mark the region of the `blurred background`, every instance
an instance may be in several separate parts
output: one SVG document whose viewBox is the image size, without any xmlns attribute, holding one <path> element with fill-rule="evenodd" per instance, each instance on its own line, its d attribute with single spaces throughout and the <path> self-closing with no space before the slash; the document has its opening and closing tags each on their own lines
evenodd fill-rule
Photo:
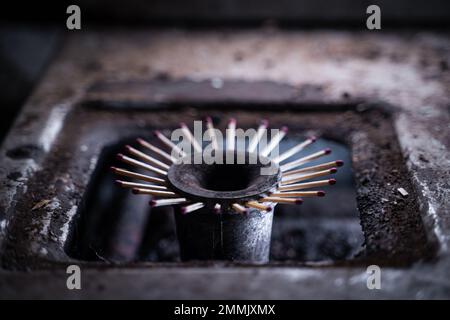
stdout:
<svg viewBox="0 0 450 320">
<path fill-rule="evenodd" d="M 54 56 L 68 32 L 81 32 L 97 27 L 120 27 L 135 28 L 141 26 L 163 26 L 173 28 L 242 27 L 285 28 L 340 28 L 364 30 L 367 16 L 366 9 L 371 3 L 381 6 L 382 29 L 448 29 L 450 22 L 450 2 L 443 0 L 400 0 L 396 1 L 320 0 L 311 1 L 303 0 L 278 0 L 193 0 L 189 1 L 175 0 L 129 0 L 125 2 L 116 0 L 102 0 L 96 1 L 80 0 L 82 1 L 34 2 L 17 1 L 2 5 L 0 12 L 0 102 L 2 113 L 0 120 L 0 144 L 4 138 L 21 107 L 44 71 L 48 63 Z M 67 31 L 66 26 L 66 9 L 71 4 L 77 4 L 81 7 L 82 31 Z"/>
</svg>

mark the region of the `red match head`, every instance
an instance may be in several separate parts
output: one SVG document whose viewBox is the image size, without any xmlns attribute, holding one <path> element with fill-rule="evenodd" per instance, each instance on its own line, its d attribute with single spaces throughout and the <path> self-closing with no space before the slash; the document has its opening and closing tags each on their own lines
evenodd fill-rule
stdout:
<svg viewBox="0 0 450 320">
<path fill-rule="evenodd" d="M 329 179 L 328 182 L 331 186 L 332 185 L 336 184 L 336 179 Z"/>
<path fill-rule="evenodd" d="M 295 204 L 299 205 L 303 203 L 303 200 L 301 199 L 296 199 L 295 202 Z"/>
<path fill-rule="evenodd" d="M 324 197 L 325 196 L 325 192 L 323 191 L 318 191 L 317 194 L 318 197 Z"/>
<path fill-rule="evenodd" d="M 331 168 L 330 171 L 331 174 L 333 174 L 337 172 L 337 169 L 335 168 Z"/>
<path fill-rule="evenodd" d="M 287 126 L 283 126 L 281 129 L 282 132 L 287 133 L 288 131 L 288 127 Z"/>
<path fill-rule="evenodd" d="M 123 160 L 124 156 L 122 153 L 120 153 L 116 155 L 116 158 L 119 160 Z"/>
<path fill-rule="evenodd" d="M 269 123 L 270 122 L 266 119 L 262 119 L 260 123 L 261 126 L 268 127 Z"/>
<path fill-rule="evenodd" d="M 309 136 L 309 140 L 311 140 L 311 142 L 315 142 L 317 139 L 317 137 L 315 136 L 311 136 L 310 138 Z"/>
<path fill-rule="evenodd" d="M 334 163 L 336 163 L 336 166 L 340 167 L 344 165 L 344 162 L 342 160 L 338 160 Z"/>
<path fill-rule="evenodd" d="M 326 154 L 330 154 L 332 152 L 330 148 L 326 148 L 325 150 L 324 148 L 324 153 Z"/>
<path fill-rule="evenodd" d="M 137 188 L 133 188 L 132 191 L 133 194 L 139 194 L 139 190 Z"/>
<path fill-rule="evenodd" d="M 110 169 L 111 171 L 116 172 L 117 171 L 117 167 L 111 166 Z"/>
<path fill-rule="evenodd" d="M 149 201 L 149 205 L 152 207 L 153 207 L 158 203 L 156 201 L 152 199 L 152 200 Z"/>
<path fill-rule="evenodd" d="M 158 130 L 154 130 L 153 133 L 156 137 L 157 136 L 161 135 L 161 132 Z"/>
</svg>

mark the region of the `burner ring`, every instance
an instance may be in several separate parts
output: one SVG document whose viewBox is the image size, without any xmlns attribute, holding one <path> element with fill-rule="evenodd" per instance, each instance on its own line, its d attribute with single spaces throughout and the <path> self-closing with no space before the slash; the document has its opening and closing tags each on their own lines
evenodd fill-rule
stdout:
<svg viewBox="0 0 450 320">
<path fill-rule="evenodd" d="M 280 171 L 279 166 L 272 162 L 267 158 L 254 153 L 230 151 L 224 151 L 217 156 L 222 156 L 223 161 L 214 164 L 211 156 L 207 159 L 202 159 L 200 154 L 189 155 L 182 159 L 181 164 L 173 164 L 168 171 L 168 180 L 176 193 L 207 204 L 213 206 L 217 203 L 224 205 L 236 202 L 242 202 L 256 200 L 276 187 L 280 180 Z M 195 157 L 204 160 L 199 164 L 194 163 Z M 270 170 L 269 174 L 265 174 L 264 169 Z"/>
</svg>

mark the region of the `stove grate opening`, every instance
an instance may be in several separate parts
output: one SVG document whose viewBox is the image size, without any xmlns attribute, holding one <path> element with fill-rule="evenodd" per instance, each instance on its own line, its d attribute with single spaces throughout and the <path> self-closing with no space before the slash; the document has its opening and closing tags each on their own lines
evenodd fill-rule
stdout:
<svg viewBox="0 0 450 320">
<path fill-rule="evenodd" d="M 179 251 L 175 233 L 175 225 L 171 207 L 161 207 L 150 209 L 148 197 L 137 197 L 128 190 L 119 187 L 112 182 L 117 178 L 110 170 L 110 166 L 119 166 L 128 170 L 136 168 L 128 167 L 116 159 L 115 155 L 120 152 L 125 144 L 132 143 L 136 139 L 125 139 L 111 146 L 105 147 L 101 153 L 96 168 L 83 198 L 78 215 L 78 219 L 73 226 L 72 235 L 66 250 L 69 256 L 80 260 L 91 261 L 119 262 L 140 261 L 158 261 L 171 262 L 179 260 Z"/>
<path fill-rule="evenodd" d="M 115 154 L 122 151 L 123 145 L 135 142 L 135 136 L 104 148 L 100 155 L 98 163 L 85 194 L 78 213 L 78 219 L 73 226 L 71 239 L 65 249 L 71 258 L 87 261 L 122 262 L 180 262 L 180 256 L 175 227 L 175 223 L 171 207 L 162 207 L 150 208 L 147 197 L 137 197 L 128 190 L 120 188 L 112 183 L 115 178 L 108 167 L 117 166 L 129 169 L 115 159 Z M 326 189 L 326 201 L 310 197 L 300 206 L 277 206 L 274 216 L 270 262 L 338 261 L 351 259 L 361 250 L 364 239 L 360 224 L 356 201 L 356 193 L 352 175 L 350 149 L 343 144 L 327 139 L 320 139 L 309 147 L 309 153 L 329 147 L 333 148 L 333 158 L 343 159 L 346 164 L 339 169 L 336 176 L 338 183 L 331 188 Z M 282 141 L 279 148 L 282 152 L 303 141 L 305 137 L 298 133 L 293 137 Z M 319 164 L 322 160 L 316 160 L 309 165 Z M 158 141 L 150 141 L 156 145 Z"/>
<path fill-rule="evenodd" d="M 311 153 L 328 147 L 332 149 L 334 158 L 343 160 L 345 165 L 341 167 L 333 177 L 338 181 L 332 188 L 326 188 L 326 201 L 316 198 L 307 199 L 302 205 L 296 207 L 284 205 L 278 205 L 274 217 L 272 237 L 271 261 L 338 261 L 352 259 L 363 249 L 364 237 L 360 223 L 359 212 L 357 208 L 356 193 L 352 170 L 350 149 L 345 145 L 335 141 L 326 139 L 320 139 L 308 148 Z M 280 147 L 288 149 L 298 141 L 288 140 Z M 317 160 L 310 165 L 320 164 L 321 160 Z"/>
</svg>

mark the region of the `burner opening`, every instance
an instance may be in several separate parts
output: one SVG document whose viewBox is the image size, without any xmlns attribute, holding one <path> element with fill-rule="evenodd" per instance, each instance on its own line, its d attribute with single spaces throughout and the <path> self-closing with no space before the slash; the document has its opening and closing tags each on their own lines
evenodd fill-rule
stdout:
<svg viewBox="0 0 450 320">
<path fill-rule="evenodd" d="M 267 192 L 274 188 L 279 181 L 280 175 L 278 166 L 273 164 L 266 158 L 261 156 L 257 157 L 253 154 L 245 153 L 237 153 L 233 151 L 228 151 L 223 153 L 222 161 L 213 163 L 212 159 L 206 160 L 199 164 L 194 163 L 194 155 L 189 163 L 183 163 L 171 166 L 168 172 L 168 180 L 177 193 L 183 195 L 188 195 L 200 201 L 213 204 L 217 203 L 222 204 L 231 200 L 241 201 L 248 200 L 253 200 L 259 198 L 262 193 Z"/>
<path fill-rule="evenodd" d="M 345 261 L 353 258 L 363 250 L 364 236 L 361 227 L 360 215 L 357 206 L 356 197 L 356 188 L 354 182 L 350 147 L 335 140 L 320 138 L 310 147 L 309 152 L 318 151 L 329 146 L 333 151 L 333 156 L 344 161 L 345 165 L 339 168 L 334 177 L 338 183 L 331 188 L 325 189 L 327 202 L 316 198 L 306 198 L 301 206 L 295 207 L 279 204 L 274 215 L 270 260 L 275 261 Z M 298 143 L 298 138 L 287 139 L 280 146 L 282 151 Z M 320 164 L 321 160 L 316 160 L 308 165 Z"/>
<path fill-rule="evenodd" d="M 133 195 L 129 190 L 122 189 L 111 183 L 116 178 L 109 170 L 109 166 L 119 166 L 132 169 L 116 161 L 114 155 L 121 150 L 124 144 L 134 142 L 134 137 L 104 148 L 102 152 L 81 206 L 71 232 L 71 236 L 66 248 L 67 253 L 73 258 L 90 261 L 121 261 L 180 262 L 180 249 L 178 244 L 172 208 L 167 207 L 149 208 L 148 203 L 149 197 Z M 288 206 L 278 205 L 273 221 L 270 261 L 330 261 L 350 259 L 361 250 L 364 239 L 356 206 L 356 194 L 352 175 L 350 149 L 344 145 L 327 139 L 320 139 L 310 147 L 312 152 L 331 145 L 335 156 L 348 164 L 341 168 L 336 175 L 339 183 L 328 190 L 326 197 L 330 198 L 332 205 L 311 197 L 300 206 Z M 253 185 L 271 189 L 272 183 L 277 183 L 278 176 L 259 176 L 261 163 L 247 165 L 227 165 L 223 164 L 211 165 L 185 165 L 188 179 L 181 179 L 189 192 L 193 192 L 192 185 L 200 192 L 213 192 L 216 197 L 225 197 L 236 190 L 239 195 Z M 304 137 L 299 134 L 280 143 L 281 152 L 302 141 Z M 217 198 L 217 202 L 226 201 L 222 198 Z M 181 169 L 181 164 L 171 167 Z M 211 172 L 205 173 L 205 166 Z"/>
<path fill-rule="evenodd" d="M 66 245 L 66 251 L 69 256 L 76 259 L 88 261 L 119 262 L 145 261 L 166 262 L 174 262 L 179 261 L 179 249 L 175 232 L 175 224 L 171 207 L 149 208 L 149 198 L 133 195 L 130 190 L 122 189 L 113 183 L 117 177 L 111 172 L 110 167 L 114 166 L 136 171 L 136 168 L 121 163 L 114 157 L 117 153 L 122 151 L 125 144 L 132 144 L 135 140 L 135 136 L 104 147 L 101 153 L 90 182 L 86 191 L 75 222 L 72 226 L 70 236 Z"/>
<path fill-rule="evenodd" d="M 215 191 L 236 191 L 243 190 L 250 186 L 254 179 L 256 171 L 258 171 L 260 167 L 252 167 L 251 165 L 225 164 L 214 164 L 209 170 L 208 174 L 204 174 L 199 181 L 201 187 Z"/>
</svg>

